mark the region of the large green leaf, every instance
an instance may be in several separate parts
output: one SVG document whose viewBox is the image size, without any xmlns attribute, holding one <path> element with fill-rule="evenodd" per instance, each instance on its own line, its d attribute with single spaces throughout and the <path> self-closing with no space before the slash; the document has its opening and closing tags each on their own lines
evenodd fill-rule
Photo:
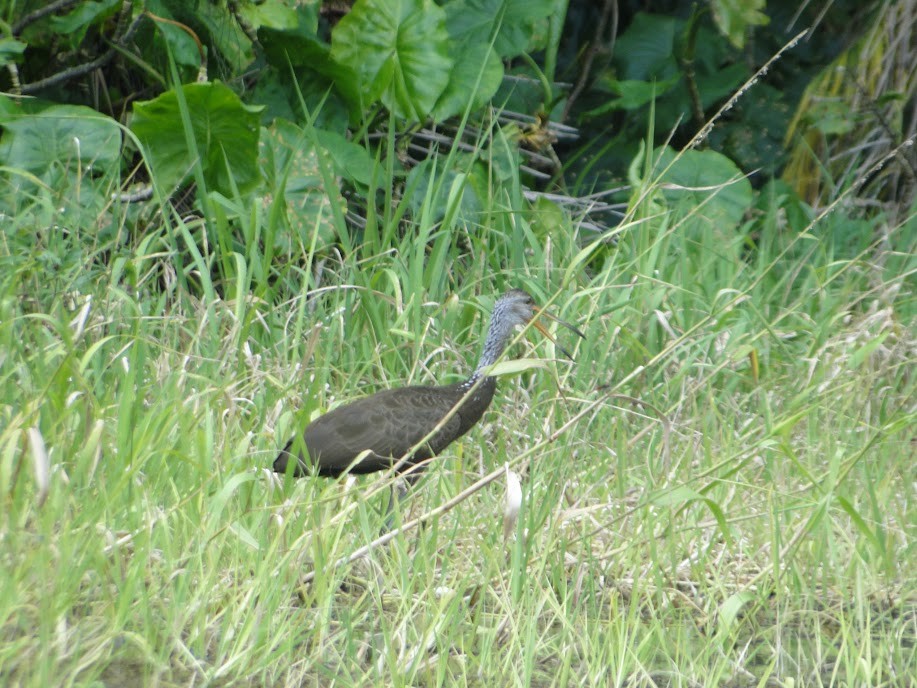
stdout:
<svg viewBox="0 0 917 688">
<path fill-rule="evenodd" d="M 464 43 L 462 47 L 456 54 L 456 60 L 446 88 L 436 103 L 433 113 L 434 118 L 440 121 L 463 112 L 470 102 L 471 110 L 478 109 L 488 102 L 497 91 L 502 81 L 504 72 L 503 64 L 496 52 L 486 43 L 469 40 Z"/>
<path fill-rule="evenodd" d="M 462 157 L 453 169 L 442 172 L 434 159 L 428 159 L 415 166 L 409 173 L 405 186 L 409 193 L 407 200 L 413 214 L 418 217 L 427 203 L 426 212 L 438 222 L 445 218 L 450 207 L 450 202 L 454 206 L 455 214 L 461 221 L 476 222 L 483 209 L 482 198 L 486 188 L 485 181 L 487 176 L 481 164 L 468 165 L 469 158 Z M 457 172 L 463 168 L 468 168 L 469 172 Z"/>
<path fill-rule="evenodd" d="M 465 39 L 472 37 L 479 41 L 489 42 L 494 28 L 498 26 L 494 46 L 498 54 L 505 58 L 513 57 L 531 50 L 536 30 L 537 22 L 546 18 L 554 11 L 556 3 L 552 0 L 451 0 L 445 7 L 449 20 L 448 24 L 450 35 L 457 39 Z"/>
<path fill-rule="evenodd" d="M 33 113 L 21 112 L 10 98 L 0 97 L 0 125 L 3 131 L 0 141 L 0 164 L 34 173 L 40 176 L 53 167 L 72 166 L 75 170 L 79 165 L 84 170 L 109 167 L 120 161 L 121 129 L 115 121 L 87 107 L 70 105 L 52 105 Z"/>
<path fill-rule="evenodd" d="M 685 211 L 696 211 L 695 218 L 721 226 L 735 226 L 740 222 L 753 201 L 753 194 L 750 182 L 733 161 L 718 152 L 707 150 L 687 150 L 675 161 L 676 151 L 667 147 L 656 151 L 656 170 L 665 171 L 661 179 L 664 196 L 669 203 L 680 206 Z"/>
<path fill-rule="evenodd" d="M 629 26 L 617 40 L 615 50 L 616 61 L 620 64 L 620 79 L 649 82 L 656 80 L 666 80 L 679 73 L 677 61 L 674 55 L 674 48 L 676 35 L 682 22 L 672 17 L 638 12 Z"/>
<path fill-rule="evenodd" d="M 335 172 L 350 181 L 366 186 L 371 184 L 375 161 L 365 148 L 352 142 L 336 132 L 319 129 L 314 129 L 315 137 L 322 149 L 329 155 L 334 167 Z"/>
<path fill-rule="evenodd" d="M 616 96 L 618 96 L 600 106 L 589 111 L 586 116 L 593 117 L 602 115 L 615 110 L 629 110 L 641 107 L 657 99 L 667 92 L 679 82 L 680 77 L 676 75 L 667 80 L 646 82 L 637 80 L 622 80 L 608 79 L 600 82 L 598 86 Z"/>
<path fill-rule="evenodd" d="M 453 61 L 450 55 L 450 41 L 445 26 L 445 12 L 430 0 L 359 0 L 333 31 L 331 55 L 336 62 L 351 69 L 358 75 L 362 92 L 367 102 L 381 100 L 389 110 L 399 117 L 416 120 L 424 119 L 431 111 L 448 84 Z"/>
<path fill-rule="evenodd" d="M 331 56 L 331 47 L 307 33 L 308 29 L 302 24 L 294 31 L 280 31 L 262 28 L 258 35 L 265 48 L 265 55 L 269 63 L 276 65 L 279 72 L 288 81 L 289 71 L 293 68 L 300 82 L 300 88 L 309 106 L 308 93 L 321 93 L 324 100 L 324 93 L 331 83 L 350 109 L 351 121 L 358 122 L 364 111 L 359 85 L 360 80 L 356 72 L 348 66 L 335 61 Z M 299 94 L 291 89 L 290 101 L 298 104 Z"/>
<path fill-rule="evenodd" d="M 188 147 L 176 92 L 172 89 L 151 101 L 135 103 L 130 127 L 145 148 L 147 160 L 158 182 L 168 189 L 175 187 L 187 178 L 196 163 L 200 164 L 204 178 L 210 189 L 228 195 L 233 193 L 231 178 L 242 192 L 251 189 L 260 178 L 257 163 L 260 107 L 244 105 L 232 90 L 220 83 L 185 84 L 182 89 L 199 158 Z"/>
<path fill-rule="evenodd" d="M 305 19 L 301 18 L 299 23 L 295 27 L 289 28 L 278 28 L 263 26 L 258 29 L 258 37 L 264 48 L 264 55 L 268 63 L 274 65 L 283 72 L 291 66 L 295 68 L 309 67 L 315 59 L 331 62 L 328 54 L 331 48 L 317 39 L 315 33 Z"/>
</svg>

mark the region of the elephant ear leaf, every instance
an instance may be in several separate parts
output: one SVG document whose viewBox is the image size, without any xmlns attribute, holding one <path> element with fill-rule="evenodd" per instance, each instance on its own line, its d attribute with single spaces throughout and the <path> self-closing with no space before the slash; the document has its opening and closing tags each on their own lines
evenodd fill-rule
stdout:
<svg viewBox="0 0 917 688">
<path fill-rule="evenodd" d="M 261 180 L 258 164 L 259 118 L 262 107 L 245 105 L 234 92 L 222 83 L 189 83 L 181 87 L 181 98 L 173 88 L 153 100 L 135 103 L 130 128 L 143 146 L 154 175 L 165 188 L 174 188 L 187 179 L 196 164 L 200 164 L 208 189 L 232 196 L 234 186 L 242 193 L 251 189 Z M 188 144 L 186 121 L 193 136 L 193 147 Z M 187 119 L 182 115 L 185 108 Z"/>
<path fill-rule="evenodd" d="M 448 24 L 450 34 L 457 40 L 475 39 L 489 44 L 491 40 L 498 55 L 503 58 L 511 58 L 542 47 L 546 32 L 538 29 L 556 9 L 554 0 L 453 0 L 444 7 L 449 17 Z"/>
<path fill-rule="evenodd" d="M 333 30 L 331 54 L 333 60 L 353 71 L 357 76 L 360 91 L 366 102 L 380 101 L 397 117 L 415 121 L 424 119 L 430 114 L 449 82 L 454 62 L 450 55 L 450 41 L 446 26 L 446 12 L 431 0 L 359 0 Z"/>
<path fill-rule="evenodd" d="M 447 87 L 439 98 L 432 114 L 438 122 L 455 115 L 460 114 L 468 107 L 473 111 L 486 104 L 494 95 L 502 82 L 504 71 L 503 64 L 495 50 L 487 43 L 483 43 L 473 40 L 468 40 L 458 49 L 456 62 L 450 74 Z"/>
<path fill-rule="evenodd" d="M 117 166 L 121 155 L 122 132 L 116 121 L 85 106 L 36 104 L 31 108 L 17 108 L 13 100 L 0 96 L 0 129 L 3 133 L 0 143 L 0 160 L 5 165 L 29 171 L 43 178 L 49 171 L 62 168 L 107 171 Z"/>
</svg>

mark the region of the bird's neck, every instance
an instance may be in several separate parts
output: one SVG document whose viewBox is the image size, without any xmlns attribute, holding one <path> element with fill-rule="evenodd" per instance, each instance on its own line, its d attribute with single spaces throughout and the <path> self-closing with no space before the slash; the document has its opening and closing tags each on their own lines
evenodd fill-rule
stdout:
<svg viewBox="0 0 917 688">
<path fill-rule="evenodd" d="M 469 378 L 462 382 L 460 386 L 463 392 L 467 392 L 473 388 L 486 393 L 492 394 L 496 386 L 496 378 L 485 374 L 481 371 L 475 370 Z"/>
<path fill-rule="evenodd" d="M 488 331 L 480 358 L 470 380 L 474 381 L 485 375 L 486 370 L 500 359 L 512 335 L 513 327 L 503 324 L 503 318 L 493 318 Z"/>
</svg>

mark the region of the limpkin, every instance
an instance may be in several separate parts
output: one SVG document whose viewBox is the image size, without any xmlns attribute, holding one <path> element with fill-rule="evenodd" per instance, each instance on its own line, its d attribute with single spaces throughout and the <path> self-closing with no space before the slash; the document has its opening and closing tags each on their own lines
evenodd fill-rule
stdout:
<svg viewBox="0 0 917 688">
<path fill-rule="evenodd" d="M 474 372 L 464 382 L 441 386 L 412 386 L 382 391 L 337 408 L 319 417 L 305 428 L 303 438 L 308 460 L 301 453 L 294 458 L 293 450 L 294 440 L 289 441 L 273 463 L 274 472 L 285 473 L 292 458 L 297 462 L 292 473 L 299 478 L 313 472 L 321 476 L 336 477 L 344 473 L 363 474 L 386 469 L 397 463 L 400 474 L 438 454 L 477 423 L 491 402 L 495 392 L 496 378 L 487 374 L 488 368 L 498 361 L 512 337 L 515 328 L 530 323 L 553 342 L 553 338 L 541 322 L 532 319 L 538 315 L 554 321 L 583 337 L 577 328 L 540 309 L 528 293 L 518 288 L 505 293 L 496 301 L 481 356 Z M 407 456 L 457 405 L 457 411 L 424 443 Z M 563 347 L 557 346 L 568 358 L 572 358 Z"/>
</svg>

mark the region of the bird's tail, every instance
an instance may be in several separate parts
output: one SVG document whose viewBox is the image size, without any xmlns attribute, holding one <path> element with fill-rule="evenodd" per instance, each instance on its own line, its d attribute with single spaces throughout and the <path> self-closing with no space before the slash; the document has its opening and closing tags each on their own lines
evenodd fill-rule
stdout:
<svg viewBox="0 0 917 688">
<path fill-rule="evenodd" d="M 294 440 L 291 438 L 280 452 L 273 463 L 273 471 L 281 474 L 285 474 L 289 463 L 291 459 L 297 464 L 294 470 L 293 475 L 299 478 L 302 474 L 302 468 L 300 464 L 299 458 L 290 453 Z"/>
</svg>

